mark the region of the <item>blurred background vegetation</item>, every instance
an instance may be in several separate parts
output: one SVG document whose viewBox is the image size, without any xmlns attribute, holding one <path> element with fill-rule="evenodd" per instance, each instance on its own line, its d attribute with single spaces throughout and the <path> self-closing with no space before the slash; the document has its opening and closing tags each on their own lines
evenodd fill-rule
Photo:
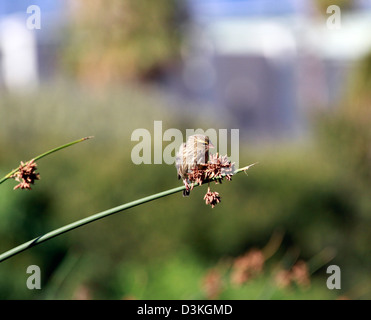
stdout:
<svg viewBox="0 0 371 320">
<path fill-rule="evenodd" d="M 160 70 L 162 65 L 171 63 L 179 54 L 180 33 L 179 24 L 181 18 L 178 13 L 176 1 L 160 0 L 155 2 L 141 1 L 127 1 L 113 0 L 108 7 L 103 0 L 96 0 L 88 3 L 83 1 L 78 1 L 79 10 L 74 11 L 69 28 L 68 38 L 63 49 L 63 60 L 65 69 L 82 83 L 97 86 L 108 85 L 120 81 L 133 81 L 150 78 Z M 90 10 L 85 10 L 88 5 Z"/>
<path fill-rule="evenodd" d="M 24 252 L 0 264 L 0 299 L 322 299 L 371 299 L 371 257 L 370 253 L 371 173 L 371 54 L 360 60 L 352 74 L 339 102 L 330 109 L 317 109 L 309 114 L 311 135 L 310 142 L 253 143 L 246 139 L 240 140 L 240 167 L 259 161 L 258 165 L 250 169 L 247 176 L 239 173 L 233 180 L 214 187 L 222 196 L 222 202 L 213 209 L 204 204 L 205 185 L 195 189 L 189 198 L 183 198 L 180 193 L 140 206 L 79 228 Z M 15 181 L 7 181 L 0 186 L 0 251 L 4 252 L 48 231 L 106 209 L 180 185 L 173 165 L 135 165 L 131 160 L 131 150 L 136 143 L 131 141 L 131 132 L 140 127 L 153 132 L 153 121 L 163 120 L 163 131 L 175 127 L 184 133 L 187 128 L 227 128 L 232 125 L 216 112 L 210 112 L 210 106 L 177 99 L 160 85 L 163 72 L 171 69 L 180 54 L 181 28 L 177 22 L 184 16 L 175 1 L 111 1 L 109 6 L 102 0 L 88 2 L 80 1 L 58 52 L 59 80 L 41 84 L 37 91 L 22 93 L 2 91 L 0 102 L 0 177 L 4 176 L 18 164 L 54 147 L 85 136 L 94 135 L 93 139 L 61 151 L 39 161 L 38 168 L 42 178 L 28 191 L 13 191 Z M 34 264 L 40 266 L 42 273 L 42 290 L 30 290 L 26 288 L 27 267 Z M 328 290 L 326 269 L 331 263 L 341 267 L 341 290 Z"/>
</svg>

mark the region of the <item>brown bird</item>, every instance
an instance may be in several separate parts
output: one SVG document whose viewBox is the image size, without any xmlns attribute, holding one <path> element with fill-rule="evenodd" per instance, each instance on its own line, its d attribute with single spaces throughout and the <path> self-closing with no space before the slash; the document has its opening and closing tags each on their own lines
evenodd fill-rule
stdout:
<svg viewBox="0 0 371 320">
<path fill-rule="evenodd" d="M 178 179 L 183 179 L 183 182 L 186 188 L 183 192 L 183 196 L 189 196 L 190 192 L 189 186 L 189 182 L 187 174 L 189 172 L 199 164 L 206 164 L 209 159 L 209 149 L 214 147 L 210 140 L 208 136 L 197 134 L 189 137 L 186 143 L 183 143 L 179 148 L 179 150 L 176 156 L 176 160 L 175 164 L 177 169 Z"/>
</svg>

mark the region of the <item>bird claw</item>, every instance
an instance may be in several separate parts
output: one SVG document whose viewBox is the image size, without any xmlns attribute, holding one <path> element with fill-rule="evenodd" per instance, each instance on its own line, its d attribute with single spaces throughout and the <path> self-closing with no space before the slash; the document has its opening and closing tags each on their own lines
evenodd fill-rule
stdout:
<svg viewBox="0 0 371 320">
<path fill-rule="evenodd" d="M 183 196 L 185 197 L 190 195 L 190 186 L 186 180 L 183 180 L 183 182 L 185 186 L 185 190 L 183 190 Z"/>
<path fill-rule="evenodd" d="M 183 180 L 186 190 L 187 191 L 191 190 L 190 189 L 190 186 L 186 180 Z"/>
</svg>

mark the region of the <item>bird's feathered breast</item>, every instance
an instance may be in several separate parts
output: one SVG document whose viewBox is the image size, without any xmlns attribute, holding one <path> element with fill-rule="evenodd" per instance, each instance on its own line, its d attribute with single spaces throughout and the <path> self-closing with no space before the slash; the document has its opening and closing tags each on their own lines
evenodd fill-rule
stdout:
<svg viewBox="0 0 371 320">
<path fill-rule="evenodd" d="M 176 166 L 178 175 L 178 179 L 185 179 L 187 173 L 191 169 L 197 165 L 207 163 L 209 159 L 209 139 L 207 136 L 199 135 L 193 135 L 188 138 L 187 142 L 181 145 L 178 152 L 176 156 Z"/>
</svg>

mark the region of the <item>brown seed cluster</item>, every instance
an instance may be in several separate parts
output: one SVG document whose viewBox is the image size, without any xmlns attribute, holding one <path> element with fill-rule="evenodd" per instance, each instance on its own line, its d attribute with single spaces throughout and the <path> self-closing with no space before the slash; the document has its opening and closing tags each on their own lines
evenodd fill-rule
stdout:
<svg viewBox="0 0 371 320">
<path fill-rule="evenodd" d="M 293 266 L 291 270 L 282 270 L 278 272 L 275 279 L 278 286 L 284 288 L 289 286 L 290 284 L 295 283 L 299 286 L 302 287 L 309 287 L 310 285 L 310 280 L 309 271 L 307 265 L 304 261 L 300 260 Z"/>
<path fill-rule="evenodd" d="M 217 203 L 221 202 L 221 198 L 218 192 L 212 192 L 211 193 L 210 188 L 208 188 L 208 192 L 205 194 L 204 198 L 205 202 L 207 205 L 211 205 L 212 208 L 214 208 Z"/>
<path fill-rule="evenodd" d="M 34 184 L 35 180 L 39 180 L 40 178 L 40 174 L 35 172 L 37 168 L 37 165 L 33 158 L 31 161 L 24 163 L 21 160 L 21 165 L 19 166 L 18 171 L 11 176 L 11 178 L 12 178 L 19 182 L 19 184 L 14 187 L 14 190 L 18 189 L 26 189 L 31 190 L 31 184 Z"/>
<path fill-rule="evenodd" d="M 207 271 L 202 279 L 202 290 L 207 299 L 219 299 L 223 294 L 224 290 L 233 285 L 237 288 L 248 285 L 251 281 L 264 274 L 267 276 L 270 269 L 266 267 L 268 257 L 264 255 L 264 251 L 257 248 L 253 248 L 245 253 L 234 258 L 221 260 L 218 265 L 211 268 Z M 269 281 L 274 280 L 275 285 L 282 289 L 290 288 L 293 284 L 303 289 L 310 288 L 310 276 L 307 263 L 303 260 L 299 260 L 288 270 L 281 269 L 277 273 L 273 273 L 274 277 L 269 276 Z M 347 297 L 340 296 L 339 299 L 347 299 Z M 273 270 L 278 269 L 275 266 Z"/>
<path fill-rule="evenodd" d="M 222 280 L 220 272 L 215 268 L 211 268 L 206 274 L 202 280 L 202 288 L 206 295 L 207 299 L 213 300 L 218 298 L 222 290 Z"/>
<path fill-rule="evenodd" d="M 237 285 L 241 285 L 245 283 L 249 280 L 262 272 L 263 270 L 265 259 L 263 254 L 261 250 L 255 249 L 251 249 L 250 251 L 239 257 L 235 259 L 233 264 L 231 278 L 231 282 Z"/>
<path fill-rule="evenodd" d="M 226 287 L 229 287 L 229 283 L 238 286 L 242 286 L 262 273 L 264 268 L 265 258 L 261 250 L 253 248 L 241 256 L 235 258 L 220 261 L 218 265 L 213 267 L 208 270 L 202 279 L 202 289 L 207 299 L 218 299 Z"/>
<path fill-rule="evenodd" d="M 192 183 L 196 183 L 201 185 L 203 182 L 207 182 L 211 180 L 215 180 L 215 182 L 220 183 L 222 182 L 223 178 L 225 178 L 230 181 L 232 177 L 234 170 L 234 164 L 229 161 L 227 156 L 221 156 L 217 153 L 218 154 L 211 154 L 209 160 L 206 164 L 200 164 L 194 167 L 188 174 L 188 178 Z"/>
<path fill-rule="evenodd" d="M 220 157 L 218 153 L 210 155 L 209 160 L 206 164 L 199 164 L 192 168 L 188 174 L 188 178 L 191 183 L 191 191 L 195 183 L 201 185 L 201 184 L 206 182 L 215 181 L 215 183 L 221 183 L 224 178 L 230 181 L 232 177 L 234 170 L 234 164 L 229 161 L 227 156 L 221 156 Z M 208 190 L 204 197 L 205 203 L 211 205 L 212 209 L 217 204 L 221 202 L 221 198 L 218 192 L 211 192 L 209 187 Z"/>
</svg>

